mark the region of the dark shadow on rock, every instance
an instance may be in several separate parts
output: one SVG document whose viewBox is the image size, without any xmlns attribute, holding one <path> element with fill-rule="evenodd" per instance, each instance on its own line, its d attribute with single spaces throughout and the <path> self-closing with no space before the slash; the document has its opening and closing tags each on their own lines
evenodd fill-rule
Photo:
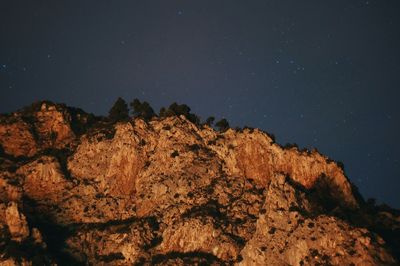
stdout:
<svg viewBox="0 0 400 266">
<path fill-rule="evenodd" d="M 68 265 L 75 266 L 86 265 L 75 258 L 70 255 L 65 249 L 65 242 L 68 237 L 72 235 L 75 230 L 74 226 L 63 226 L 56 223 L 49 217 L 42 215 L 38 216 L 35 210 L 36 203 L 34 200 L 24 197 L 24 212 L 26 215 L 28 222 L 31 227 L 37 227 L 42 234 L 43 239 L 47 246 L 48 253 L 55 259 L 58 265 Z"/>
</svg>

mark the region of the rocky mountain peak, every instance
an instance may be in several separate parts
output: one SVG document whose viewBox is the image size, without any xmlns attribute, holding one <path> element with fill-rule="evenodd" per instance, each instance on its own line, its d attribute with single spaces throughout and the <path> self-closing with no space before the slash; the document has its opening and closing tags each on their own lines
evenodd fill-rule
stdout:
<svg viewBox="0 0 400 266">
<path fill-rule="evenodd" d="M 270 135 L 258 129 L 216 131 L 212 127 L 195 123 L 183 116 L 154 117 L 148 121 L 138 118 L 115 122 L 88 114 L 79 109 L 49 102 L 39 102 L 28 108 L 0 117 L 1 166 L 0 171 L 0 261 L 12 265 L 51 264 L 70 265 L 74 264 L 107 265 L 181 265 L 185 264 L 244 265 L 395 265 L 399 260 L 400 214 L 394 210 L 367 205 L 352 185 L 339 164 L 316 151 L 302 151 L 295 147 L 285 148 L 276 143 Z"/>
</svg>

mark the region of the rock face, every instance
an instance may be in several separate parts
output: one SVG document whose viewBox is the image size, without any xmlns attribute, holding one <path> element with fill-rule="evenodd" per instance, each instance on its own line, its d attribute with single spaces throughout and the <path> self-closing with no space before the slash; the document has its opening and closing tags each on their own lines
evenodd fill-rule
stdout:
<svg viewBox="0 0 400 266">
<path fill-rule="evenodd" d="M 373 236 L 366 229 L 353 227 L 337 218 L 322 213 L 318 205 L 313 204 L 304 192 L 296 190 L 289 179 L 282 175 L 277 175 L 270 183 L 267 193 L 269 202 L 264 204 L 265 213 L 260 215 L 257 224 L 256 231 L 242 251 L 243 259 L 240 265 L 264 265 L 268 264 L 277 265 L 287 264 L 292 265 L 381 265 L 395 262 L 383 247 L 384 241 L 378 236 Z"/>
<path fill-rule="evenodd" d="M 21 156 L 31 157 L 41 151 L 52 148 L 55 149 L 62 149 L 72 144 L 77 134 L 79 134 L 83 125 L 90 124 L 91 116 L 78 109 L 66 107 L 65 105 L 57 105 L 50 102 L 40 102 L 7 116 L 3 114 L 0 118 L 0 143 L 5 153 L 16 157 Z"/>
<path fill-rule="evenodd" d="M 257 129 L 233 130 L 218 132 L 207 126 L 195 125 L 183 117 L 154 118 L 150 123 L 139 119 L 113 124 L 87 114 L 80 110 L 47 102 L 41 102 L 18 112 L 0 117 L 0 142 L 2 149 L 0 162 L 0 265 L 187 265 L 399 265 L 400 214 L 395 210 L 367 204 L 351 184 L 338 164 L 315 151 L 300 151 L 296 148 L 282 148 L 267 134 Z"/>
</svg>

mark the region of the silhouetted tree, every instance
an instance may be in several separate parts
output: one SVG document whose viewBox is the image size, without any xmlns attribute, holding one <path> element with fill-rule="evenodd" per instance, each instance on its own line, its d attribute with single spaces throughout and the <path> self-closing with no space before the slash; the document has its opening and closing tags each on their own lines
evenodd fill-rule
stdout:
<svg viewBox="0 0 400 266">
<path fill-rule="evenodd" d="M 162 107 L 159 112 L 159 116 L 162 117 L 168 117 L 176 115 L 172 110 L 168 108 Z"/>
<path fill-rule="evenodd" d="M 194 114 L 189 114 L 187 117 L 188 120 L 197 125 L 200 125 L 200 117 Z"/>
<path fill-rule="evenodd" d="M 207 118 L 205 123 L 207 124 L 205 125 L 212 126 L 213 122 L 214 124 L 215 118 L 216 117 L 211 116 Z"/>
<path fill-rule="evenodd" d="M 129 118 L 129 112 L 128 107 L 125 101 L 125 100 L 120 97 L 116 100 L 116 101 L 112 107 L 109 111 L 109 119 L 113 122 L 115 122 L 125 120 Z"/>
<path fill-rule="evenodd" d="M 200 123 L 200 118 L 196 115 L 189 112 L 191 111 L 190 107 L 185 104 L 178 104 L 174 101 L 167 109 L 163 107 L 160 110 L 160 117 L 180 116 L 181 115 L 185 116 L 188 120 L 197 125 L 201 124 Z"/>
<path fill-rule="evenodd" d="M 145 102 L 141 102 L 136 98 L 130 103 L 130 107 L 132 108 L 132 113 L 134 117 L 139 117 L 147 121 L 156 116 L 155 112 L 154 111 L 148 102 L 144 101 Z"/>
<path fill-rule="evenodd" d="M 229 130 L 229 122 L 224 118 L 222 119 L 217 122 L 216 122 L 215 126 L 219 129 L 219 131 L 223 132 L 227 130 L 228 128 Z"/>
<path fill-rule="evenodd" d="M 170 105 L 169 109 L 174 112 L 175 115 L 182 115 L 187 116 L 190 112 L 190 107 L 185 104 L 180 104 L 180 105 L 175 102 Z"/>
<path fill-rule="evenodd" d="M 338 161 L 336 162 L 339 167 L 344 171 L 345 170 L 344 165 L 345 164 L 341 161 Z"/>
<path fill-rule="evenodd" d="M 166 108 L 165 107 L 161 107 L 159 113 L 159 117 L 166 117 L 166 114 L 165 116 L 166 112 Z"/>
</svg>

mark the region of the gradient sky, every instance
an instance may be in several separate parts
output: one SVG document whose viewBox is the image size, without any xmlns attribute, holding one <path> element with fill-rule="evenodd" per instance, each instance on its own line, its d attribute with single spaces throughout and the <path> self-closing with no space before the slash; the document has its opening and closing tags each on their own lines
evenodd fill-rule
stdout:
<svg viewBox="0 0 400 266">
<path fill-rule="evenodd" d="M 210 115 L 227 118 L 233 126 L 247 126 L 258 127 L 274 134 L 279 143 L 295 142 L 301 147 L 316 147 L 331 158 L 344 162 L 347 175 L 359 188 L 365 198 L 373 197 L 400 209 L 400 140 L 400 109 L 399 105 L 400 63 L 400 4 L 398 0 L 343 1 L 297 0 L 231 1 L 185 0 L 107 1 L 1 0 L 0 8 L 0 112 L 10 112 L 38 100 L 47 99 L 79 107 L 96 114 L 105 114 L 119 95 L 129 101 L 136 97 L 149 101 L 156 110 L 175 101 L 188 104 L 194 112 L 204 118 Z"/>
</svg>

